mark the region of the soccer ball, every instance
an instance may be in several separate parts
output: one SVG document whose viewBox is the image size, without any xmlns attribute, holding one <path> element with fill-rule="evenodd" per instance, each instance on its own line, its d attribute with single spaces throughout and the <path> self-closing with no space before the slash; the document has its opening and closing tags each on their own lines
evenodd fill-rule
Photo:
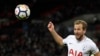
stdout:
<svg viewBox="0 0 100 56">
<path fill-rule="evenodd" d="M 24 4 L 20 4 L 16 6 L 15 11 L 15 17 L 16 15 L 17 19 L 22 20 L 28 19 L 30 15 L 30 7 L 29 9 L 28 5 Z"/>
</svg>

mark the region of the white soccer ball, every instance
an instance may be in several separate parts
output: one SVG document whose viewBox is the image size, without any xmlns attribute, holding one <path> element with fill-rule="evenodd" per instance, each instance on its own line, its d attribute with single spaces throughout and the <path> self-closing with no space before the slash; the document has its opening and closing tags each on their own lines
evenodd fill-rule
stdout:
<svg viewBox="0 0 100 56">
<path fill-rule="evenodd" d="M 93 56 L 94 56 L 94 54 L 90 55 Z"/>
<path fill-rule="evenodd" d="M 28 5 L 24 4 L 20 4 L 16 6 L 15 11 L 15 16 L 18 18 L 16 19 L 23 20 L 28 19 L 30 15 L 30 9 Z"/>
</svg>

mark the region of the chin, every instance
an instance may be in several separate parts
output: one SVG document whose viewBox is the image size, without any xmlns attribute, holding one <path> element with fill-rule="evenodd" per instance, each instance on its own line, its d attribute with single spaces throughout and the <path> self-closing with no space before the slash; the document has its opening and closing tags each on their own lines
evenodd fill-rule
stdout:
<svg viewBox="0 0 100 56">
<path fill-rule="evenodd" d="M 78 39 L 80 39 L 80 37 L 75 37 Z"/>
<path fill-rule="evenodd" d="M 77 41 L 78 40 L 82 40 L 82 36 L 76 36 Z"/>
<path fill-rule="evenodd" d="M 80 37 L 81 36 L 77 36 L 76 34 L 76 38 L 79 39 Z"/>
</svg>

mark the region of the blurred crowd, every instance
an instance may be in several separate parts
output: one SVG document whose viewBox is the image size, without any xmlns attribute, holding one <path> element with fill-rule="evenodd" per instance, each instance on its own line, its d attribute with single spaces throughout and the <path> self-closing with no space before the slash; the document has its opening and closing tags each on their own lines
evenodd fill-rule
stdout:
<svg viewBox="0 0 100 56">
<path fill-rule="evenodd" d="M 52 37 L 47 30 L 43 29 L 43 28 L 42 24 L 34 24 L 29 26 L 31 27 L 28 27 L 28 26 L 25 22 L 22 26 L 22 22 L 19 26 L 19 24 L 11 27 L 11 26 L 6 28 L 2 28 L 0 31 L 0 56 L 60 56 L 65 54 L 63 53 L 62 55 L 63 49 L 56 44 Z M 67 52 L 68 51 L 64 52 L 67 53 Z"/>
<path fill-rule="evenodd" d="M 67 46 L 66 48 L 64 47 L 60 47 L 54 40 L 44 24 L 42 23 L 34 23 L 34 24 L 26 22 L 23 22 L 19 23 L 18 25 L 18 23 L 12 26 L 11 26 L 4 28 L 0 29 L 0 56 L 65 56 L 67 53 Z M 95 42 L 96 40 L 96 43 L 100 49 L 100 47 L 99 44 L 100 46 L 99 32 L 96 33 L 95 31 L 96 35 L 95 36 L 97 37 L 92 38 Z M 61 29 L 57 30 L 59 34 L 62 34 L 60 35 L 64 36 L 64 33 L 67 34 L 68 33 L 69 35 L 69 32 L 65 32 L 67 33 L 64 32 L 65 31 L 64 28 L 59 28 Z M 95 28 L 99 30 L 100 28 L 99 28 L 100 26 L 98 26 Z M 62 32 L 60 31 L 58 30 L 62 30 Z M 89 32 L 91 30 L 90 28 Z"/>
</svg>

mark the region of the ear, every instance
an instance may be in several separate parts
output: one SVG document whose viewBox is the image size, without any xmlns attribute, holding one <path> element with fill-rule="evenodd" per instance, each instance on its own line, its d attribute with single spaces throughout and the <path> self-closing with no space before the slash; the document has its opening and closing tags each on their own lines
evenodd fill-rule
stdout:
<svg viewBox="0 0 100 56">
<path fill-rule="evenodd" d="M 84 30 L 84 35 L 86 32 L 86 30 Z"/>
</svg>

